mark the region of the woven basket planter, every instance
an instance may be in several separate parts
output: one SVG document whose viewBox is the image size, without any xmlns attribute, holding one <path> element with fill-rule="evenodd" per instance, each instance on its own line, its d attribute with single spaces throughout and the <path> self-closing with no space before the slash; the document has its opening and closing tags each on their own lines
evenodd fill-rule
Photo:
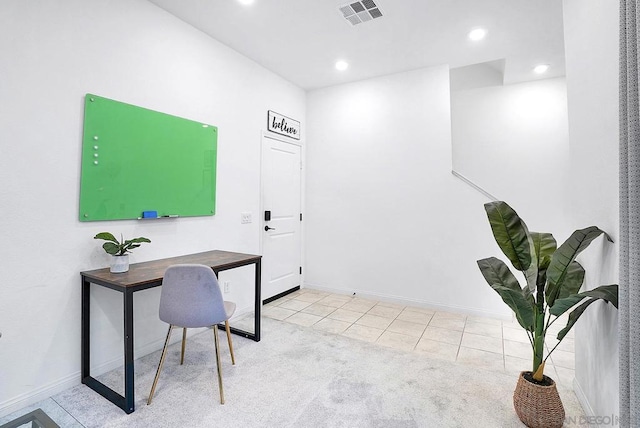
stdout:
<svg viewBox="0 0 640 428">
<path fill-rule="evenodd" d="M 514 393 L 513 399 L 516 412 L 521 421 L 530 428 L 557 428 L 562 427 L 565 417 L 564 409 L 555 383 L 552 379 L 548 378 L 552 384 L 548 386 L 538 385 L 529 381 L 524 378 L 524 374 L 529 372 L 521 372 Z"/>
</svg>

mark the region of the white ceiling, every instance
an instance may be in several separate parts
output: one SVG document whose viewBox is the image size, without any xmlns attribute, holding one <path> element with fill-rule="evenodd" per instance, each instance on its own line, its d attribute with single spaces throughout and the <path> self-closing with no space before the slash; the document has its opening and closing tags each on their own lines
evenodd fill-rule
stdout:
<svg viewBox="0 0 640 428">
<path fill-rule="evenodd" d="M 435 65 L 449 64 L 452 68 L 505 59 L 504 78 L 506 84 L 542 78 L 532 72 L 532 68 L 539 63 L 550 64 L 549 72 L 541 77 L 546 78 L 564 75 L 564 51 L 562 17 L 562 2 L 558 0 L 374 0 L 382 12 L 383 17 L 353 26 L 344 19 L 338 8 L 350 2 L 339 0 L 256 0 L 252 6 L 244 6 L 236 0 L 148 0 L 286 79 L 307 90 Z M 485 27 L 489 33 L 483 41 L 475 44 L 467 39 L 467 32 L 476 27 Z M 333 66 L 338 59 L 345 59 L 350 65 L 346 71 L 338 72 Z"/>
</svg>

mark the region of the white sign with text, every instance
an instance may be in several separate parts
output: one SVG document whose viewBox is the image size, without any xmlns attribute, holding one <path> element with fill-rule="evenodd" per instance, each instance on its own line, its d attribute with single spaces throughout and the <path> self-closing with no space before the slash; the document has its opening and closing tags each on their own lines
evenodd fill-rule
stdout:
<svg viewBox="0 0 640 428">
<path fill-rule="evenodd" d="M 268 112 L 268 130 L 275 133 L 293 138 L 299 141 L 300 137 L 300 122 L 283 115 L 270 110 Z"/>
</svg>

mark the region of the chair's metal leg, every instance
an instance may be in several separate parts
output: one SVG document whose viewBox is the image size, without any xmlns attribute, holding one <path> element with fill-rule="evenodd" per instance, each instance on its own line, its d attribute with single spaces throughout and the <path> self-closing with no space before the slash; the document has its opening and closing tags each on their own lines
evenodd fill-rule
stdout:
<svg viewBox="0 0 640 428">
<path fill-rule="evenodd" d="M 187 328 L 183 328 L 182 343 L 181 354 L 180 365 L 183 365 L 184 359 L 185 350 L 186 346 L 186 338 Z"/>
<path fill-rule="evenodd" d="M 219 385 L 220 397 L 221 404 L 224 404 L 224 396 L 222 380 L 220 355 L 219 348 L 218 328 L 215 325 L 213 329 L 214 334 L 215 348 L 216 356 L 216 360 L 218 376 Z"/>
<path fill-rule="evenodd" d="M 167 335 L 161 356 L 160 360 L 154 380 L 152 386 L 148 400 L 146 405 L 150 405 L 155 392 L 160 373 L 162 369 L 164 362 L 169 342 L 173 326 L 170 324 Z"/>
<path fill-rule="evenodd" d="M 227 320 L 225 321 L 226 333 L 227 337 L 231 356 L 232 364 L 235 365 L 235 360 L 232 342 L 231 334 L 230 330 L 229 321 Z"/>
</svg>

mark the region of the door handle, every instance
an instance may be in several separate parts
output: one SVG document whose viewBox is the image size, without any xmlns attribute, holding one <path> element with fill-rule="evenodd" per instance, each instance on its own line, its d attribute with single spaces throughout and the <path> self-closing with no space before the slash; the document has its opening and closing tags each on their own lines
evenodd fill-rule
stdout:
<svg viewBox="0 0 640 428">
<path fill-rule="evenodd" d="M 271 230 L 275 230 L 275 228 L 272 228 L 267 225 L 267 226 L 264 227 L 264 230 L 267 231 Z"/>
</svg>

